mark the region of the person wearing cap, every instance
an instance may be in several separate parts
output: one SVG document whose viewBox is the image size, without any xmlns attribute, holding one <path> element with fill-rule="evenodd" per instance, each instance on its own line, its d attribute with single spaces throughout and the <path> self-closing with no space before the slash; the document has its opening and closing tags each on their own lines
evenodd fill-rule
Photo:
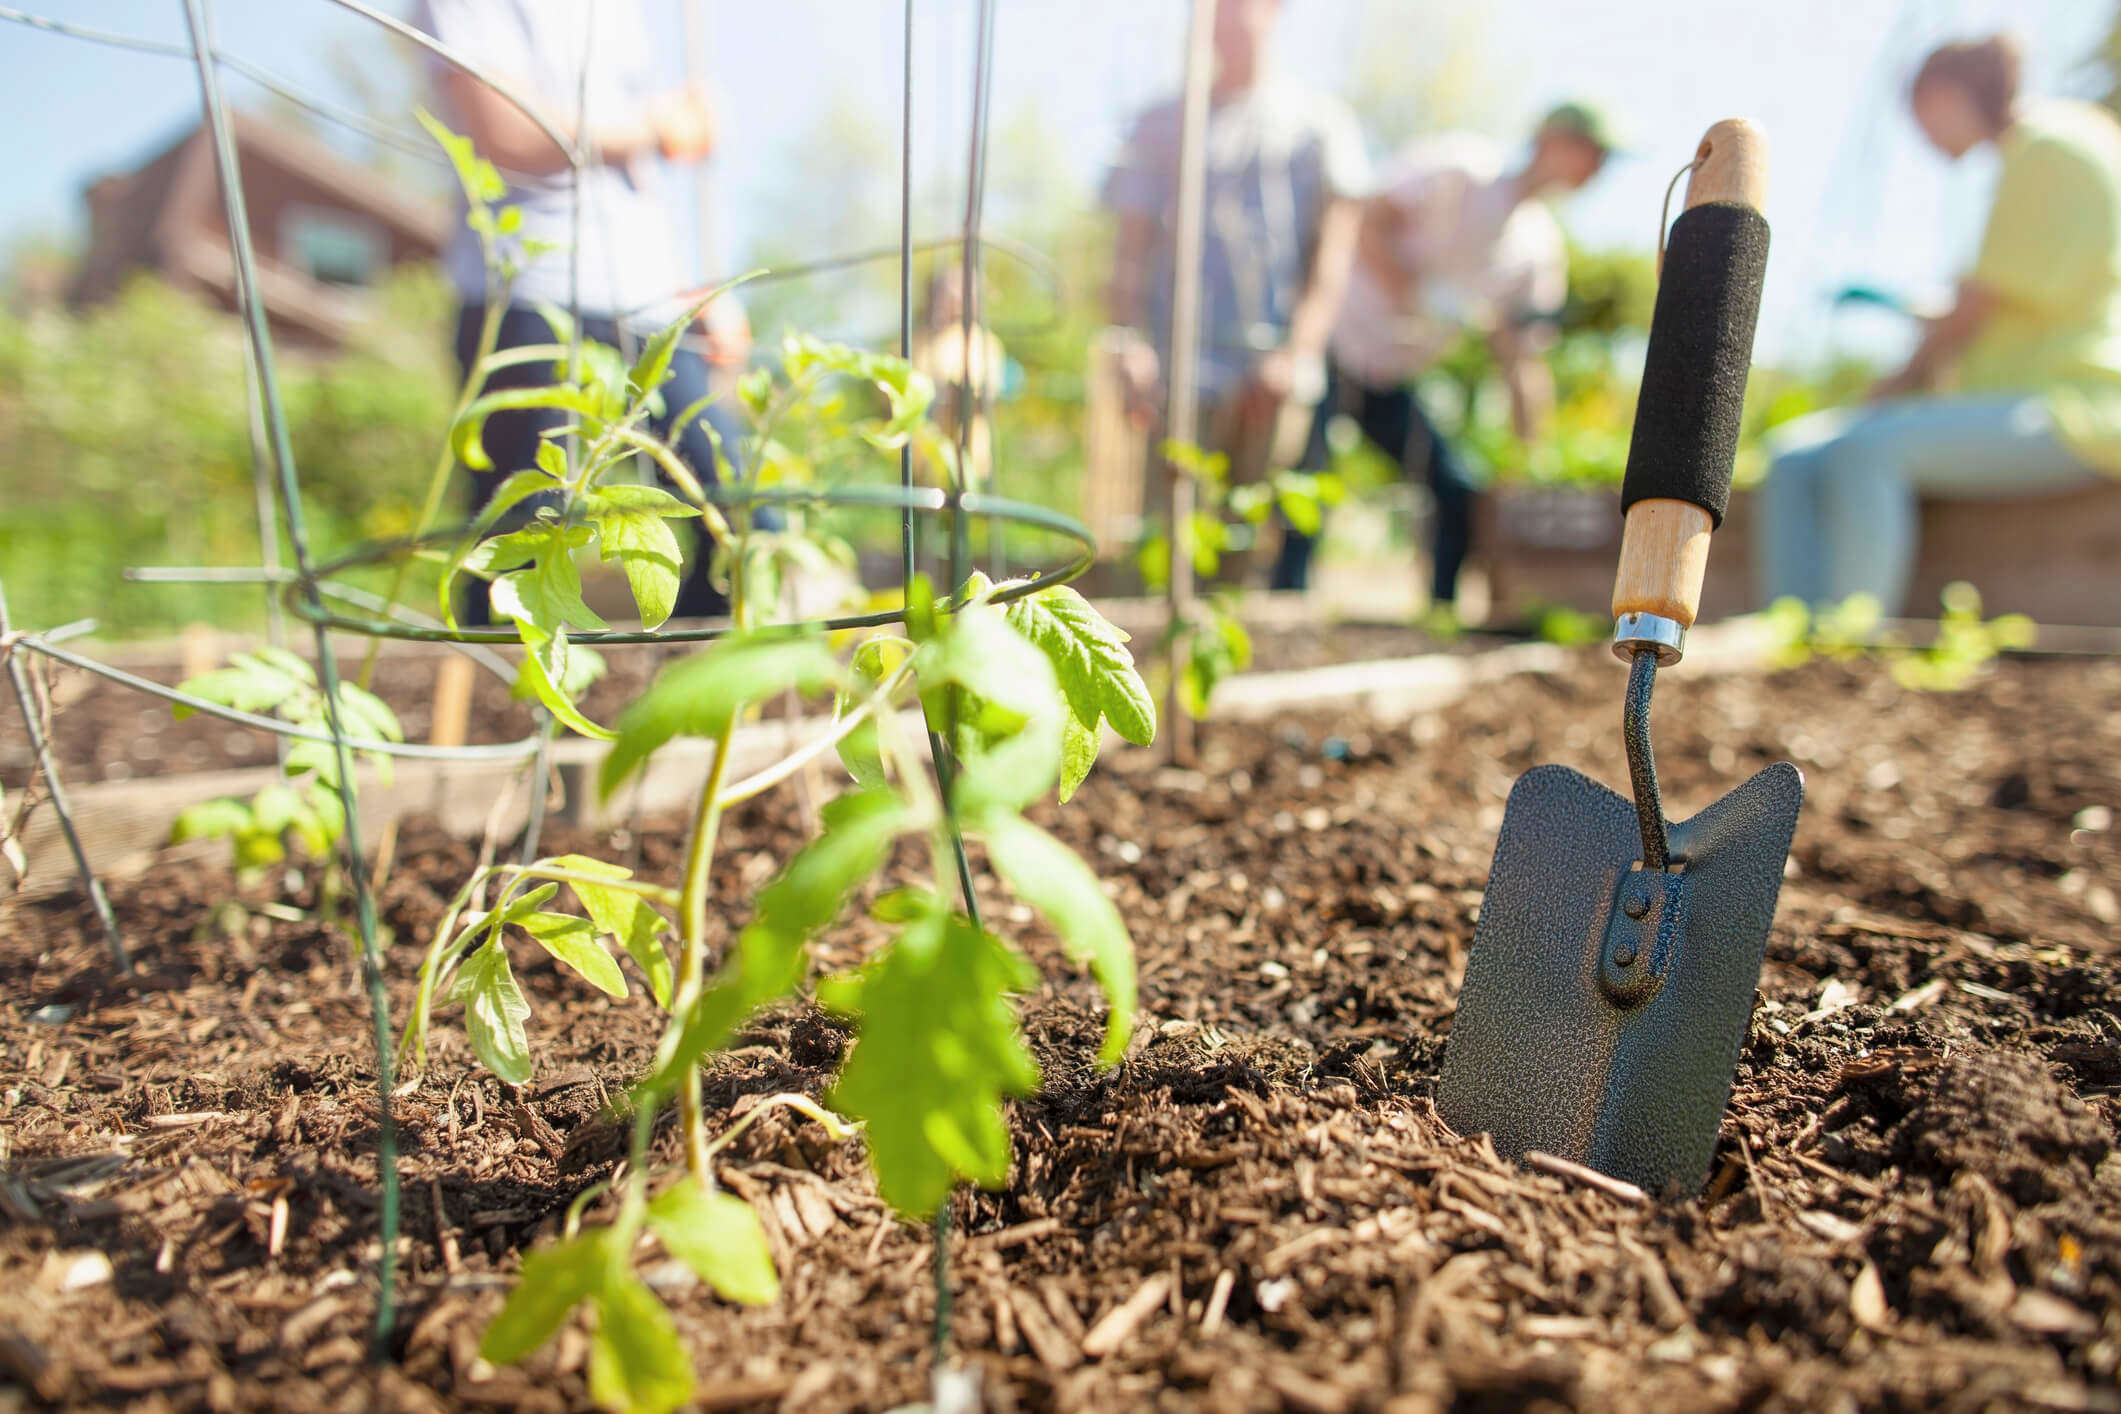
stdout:
<svg viewBox="0 0 2121 1414">
<path fill-rule="evenodd" d="M 1471 330 L 1489 340 L 1508 391 L 1513 427 L 1521 440 L 1538 436 L 1552 401 L 1552 382 L 1543 358 L 1567 290 L 1567 243 L 1547 200 L 1576 191 L 1595 177 L 1619 145 L 1609 116 L 1590 102 L 1572 101 L 1553 108 L 1542 119 L 1522 160 L 1514 163 L 1498 144 L 1465 132 L 1417 140 L 1390 161 L 1363 213 L 1356 264 L 1331 342 L 1326 394 L 1314 420 L 1306 465 L 1326 464 L 1328 425 L 1343 412 L 1410 476 L 1423 476 L 1434 496 L 1431 599 L 1434 611 L 1452 613 L 1460 570 L 1470 548 L 1474 490 L 1458 455 L 1425 414 L 1411 385 Z M 1272 584 L 1277 589 L 1307 588 L 1314 540 L 1286 523 Z"/>
</svg>

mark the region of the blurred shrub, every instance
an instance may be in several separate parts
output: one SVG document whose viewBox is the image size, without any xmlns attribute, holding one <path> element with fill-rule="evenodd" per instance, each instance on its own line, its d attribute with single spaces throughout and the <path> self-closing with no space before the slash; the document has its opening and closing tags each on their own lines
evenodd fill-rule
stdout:
<svg viewBox="0 0 2121 1414">
<path fill-rule="evenodd" d="M 199 617 L 239 625 L 263 616 L 256 589 L 127 584 L 122 570 L 141 564 L 257 565 L 259 556 L 241 328 L 233 317 L 143 276 L 110 303 L 77 315 L 50 309 L 0 313 L 0 488 L 12 513 L 0 521 L 0 573 L 18 624 L 33 628 L 93 615 L 109 634 L 159 633 Z M 312 538 L 321 554 L 410 528 L 418 492 L 447 426 L 455 372 L 444 326 L 450 300 L 433 271 L 407 269 L 370 294 L 375 313 L 345 351 L 329 357 L 285 351 L 277 361 Z"/>
</svg>

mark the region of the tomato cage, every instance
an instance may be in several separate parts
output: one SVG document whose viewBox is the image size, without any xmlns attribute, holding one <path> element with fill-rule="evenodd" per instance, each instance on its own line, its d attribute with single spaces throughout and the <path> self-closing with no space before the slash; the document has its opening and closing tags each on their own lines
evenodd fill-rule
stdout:
<svg viewBox="0 0 2121 1414">
<path fill-rule="evenodd" d="M 83 671 L 178 708 L 272 735 L 282 755 L 293 741 L 328 744 L 337 765 L 335 791 L 345 818 L 337 846 L 349 883 L 375 1041 L 380 1230 L 378 1343 L 392 1330 L 399 1221 L 392 1033 L 376 910 L 361 826 L 355 754 L 418 760 L 518 764 L 529 787 L 521 857 L 536 856 L 558 721 L 541 709 L 535 731 L 514 740 L 458 745 L 407 742 L 361 733 L 343 712 L 341 661 L 332 635 L 440 646 L 504 681 L 515 681 L 517 665 L 497 650 L 525 645 L 516 629 L 453 627 L 344 580 L 351 571 L 405 565 L 413 555 L 461 540 L 466 528 L 431 529 L 320 561 L 305 521 L 301 477 L 293 450 L 223 76 L 226 72 L 382 146 L 446 166 L 447 160 L 426 136 L 312 96 L 215 42 L 212 0 L 183 0 L 186 43 L 84 27 L 0 5 L 0 19 L 82 42 L 166 56 L 193 66 L 223 202 L 244 352 L 261 563 L 253 567 L 147 567 L 127 572 L 135 582 L 208 584 L 265 591 L 270 643 L 285 646 L 291 617 L 308 627 L 326 717 L 321 728 L 282 720 L 158 683 L 66 645 L 96 629 L 91 619 L 42 630 L 15 628 L 0 591 L 0 653 L 32 747 L 34 783 L 40 779 L 118 972 L 132 967 L 116 915 L 88 855 L 49 737 L 50 694 L 42 691 L 29 656 Z M 898 484 L 764 487 L 739 481 L 703 487 L 703 499 L 723 509 L 808 505 L 898 516 L 900 607 L 790 622 L 786 627 L 857 629 L 905 621 L 906 593 L 923 572 L 922 544 L 944 540 L 932 563 L 954 589 L 977 567 L 1005 577 L 1003 535 L 991 535 L 985 565 L 975 565 L 970 525 L 1019 526 L 1068 543 L 1055 562 L 1001 585 L 991 598 L 1006 603 L 1079 576 L 1095 558 L 1094 536 L 1076 516 L 965 485 L 966 445 L 976 418 L 959 417 L 957 452 L 938 486 L 917 484 L 911 445 L 898 448 Z M 897 354 L 909 359 L 913 340 L 913 262 L 916 255 L 955 250 L 965 290 L 979 290 L 984 256 L 991 248 L 1046 284 L 1055 322 L 1066 294 L 1052 265 L 1036 252 L 982 233 L 991 106 L 995 4 L 977 0 L 963 223 L 954 235 L 916 242 L 912 230 L 913 0 L 905 0 L 897 242 L 755 273 L 756 280 L 794 280 L 869 262 L 897 261 Z M 522 95 L 450 47 L 360 0 L 329 2 L 400 37 L 508 99 L 565 154 L 579 234 L 582 177 L 591 155 Z M 730 623 L 709 621 L 572 633 L 569 641 L 594 648 L 700 643 L 731 632 Z M 580 240 L 569 256 L 570 359 L 581 353 Z M 961 406 L 983 409 L 992 393 L 967 357 L 955 390 Z M 955 813 L 949 821 L 965 908 L 978 917 Z M 976 300 L 965 299 L 960 332 L 970 350 Z M 930 733 L 930 770 L 939 770 L 941 743 Z M 283 534 L 292 562 L 280 562 Z"/>
</svg>

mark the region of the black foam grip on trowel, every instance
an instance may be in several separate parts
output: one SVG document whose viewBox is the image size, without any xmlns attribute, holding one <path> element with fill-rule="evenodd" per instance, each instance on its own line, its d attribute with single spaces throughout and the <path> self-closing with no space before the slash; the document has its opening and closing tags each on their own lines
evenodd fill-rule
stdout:
<svg viewBox="0 0 2121 1414">
<path fill-rule="evenodd" d="M 1623 513 L 1641 499 L 1675 499 L 1705 508 L 1719 528 L 1727 505 L 1769 244 L 1769 226 L 1758 210 L 1739 202 L 1710 202 L 1690 208 L 1673 224 L 1665 252 L 1623 490 Z"/>
</svg>

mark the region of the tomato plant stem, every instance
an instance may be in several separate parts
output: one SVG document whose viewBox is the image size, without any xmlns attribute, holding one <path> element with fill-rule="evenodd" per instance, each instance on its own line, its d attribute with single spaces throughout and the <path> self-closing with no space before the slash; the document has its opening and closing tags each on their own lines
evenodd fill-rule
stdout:
<svg viewBox="0 0 2121 1414">
<path fill-rule="evenodd" d="M 723 809 L 722 788 L 726 775 L 735 720 L 733 714 L 714 736 L 714 755 L 699 798 L 679 903 L 681 951 L 672 1017 L 687 1017 L 696 1003 L 705 975 L 705 935 L 712 859 Z M 698 1067 L 688 1069 L 680 1094 L 681 1127 L 688 1171 L 703 1182 L 710 1179 L 710 1159 Z"/>
</svg>

